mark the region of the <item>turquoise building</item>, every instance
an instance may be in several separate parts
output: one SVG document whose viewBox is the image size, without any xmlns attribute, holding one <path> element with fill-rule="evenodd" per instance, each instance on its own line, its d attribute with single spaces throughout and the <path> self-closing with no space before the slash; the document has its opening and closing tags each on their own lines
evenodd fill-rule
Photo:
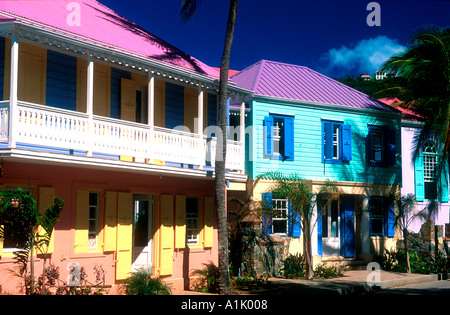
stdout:
<svg viewBox="0 0 450 315">
<path fill-rule="evenodd" d="M 362 259 L 370 259 L 395 245 L 395 230 L 393 226 L 394 206 L 389 194 L 401 185 L 401 112 L 343 84 L 305 67 L 277 62 L 262 60 L 230 78 L 238 86 L 253 91 L 253 95 L 245 100 L 250 110 L 247 118 L 246 159 L 246 173 L 252 182 L 261 174 L 273 171 L 286 175 L 295 174 L 311 182 L 313 191 L 317 191 L 328 181 L 333 181 L 340 191 L 340 200 L 325 203 L 327 196 L 317 194 L 317 224 L 313 226 L 313 252 L 317 261 L 331 257 Z M 268 221 L 264 220 L 263 228 L 269 233 L 291 238 L 290 253 L 301 252 L 301 231 L 289 221 L 289 201 L 279 196 L 273 196 L 269 193 L 272 182 L 269 178 L 258 181 L 253 191 L 254 198 L 272 203 L 276 215 Z"/>
</svg>

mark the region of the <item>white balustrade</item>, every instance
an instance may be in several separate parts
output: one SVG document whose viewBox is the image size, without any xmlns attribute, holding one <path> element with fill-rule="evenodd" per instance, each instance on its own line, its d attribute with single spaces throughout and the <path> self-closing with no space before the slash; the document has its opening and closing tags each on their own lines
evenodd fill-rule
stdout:
<svg viewBox="0 0 450 315">
<path fill-rule="evenodd" d="M 208 139 L 204 136 L 175 130 L 157 127 L 152 128 L 147 125 L 123 121 L 117 119 L 95 116 L 90 120 L 88 114 L 18 101 L 16 120 L 17 132 L 15 142 L 35 146 L 90 151 L 101 154 L 119 156 L 127 156 L 152 161 L 156 160 L 202 166 L 209 164 L 215 166 L 215 160 L 216 138 Z M 243 171 L 244 159 L 244 149 L 241 143 L 233 141 L 228 141 L 227 148 L 227 169 Z M 9 102 L 3 100 L 0 104 L 0 142 L 8 142 L 8 132 L 9 124 L 8 120 Z"/>
</svg>

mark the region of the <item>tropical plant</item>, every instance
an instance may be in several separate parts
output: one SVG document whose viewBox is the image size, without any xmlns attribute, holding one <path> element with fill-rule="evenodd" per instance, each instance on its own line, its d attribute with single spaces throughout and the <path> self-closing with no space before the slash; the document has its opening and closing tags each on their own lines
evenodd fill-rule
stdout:
<svg viewBox="0 0 450 315">
<path fill-rule="evenodd" d="M 202 269 L 196 269 L 191 272 L 191 276 L 195 276 L 192 282 L 192 286 L 195 291 L 206 293 L 219 293 L 219 281 L 220 275 L 219 268 L 211 261 L 207 264 L 203 264 L 205 267 Z"/>
<path fill-rule="evenodd" d="M 447 159 L 450 143 L 450 37 L 450 28 L 426 27 L 414 35 L 409 44 L 407 49 L 393 56 L 384 63 L 381 70 L 395 72 L 396 86 L 389 88 L 393 95 L 401 99 L 400 107 L 411 109 L 424 118 L 425 124 L 420 136 L 417 140 L 416 154 L 428 138 L 430 134 L 434 134 L 443 145 L 442 153 L 440 157 L 441 164 Z"/>
<path fill-rule="evenodd" d="M 277 172 L 267 172 L 257 177 L 276 180 L 270 191 L 289 200 L 291 207 L 291 214 L 289 218 L 294 224 L 301 225 L 303 240 L 303 253 L 305 258 L 306 274 L 306 279 L 310 279 L 314 278 L 312 244 L 312 232 L 319 218 L 316 214 L 317 199 L 317 195 L 326 195 L 329 201 L 339 198 L 339 192 L 334 184 L 329 181 L 322 185 L 317 193 L 313 193 L 310 181 L 305 180 L 295 174 L 287 175 Z M 270 204 L 266 211 L 271 211 Z"/>
<path fill-rule="evenodd" d="M 120 289 L 127 295 L 171 295 L 171 290 L 166 283 L 159 278 L 155 277 L 152 277 L 152 271 L 146 268 L 140 268 L 128 278 L 121 284 Z"/>
<path fill-rule="evenodd" d="M 34 264 L 34 248 L 44 255 L 44 260 L 43 273 L 45 276 L 45 270 L 47 254 L 53 230 L 63 209 L 64 201 L 56 196 L 53 201 L 54 203 L 47 208 L 44 213 L 39 213 L 34 199 L 29 192 L 24 191 L 21 187 L 15 191 L 0 191 L 0 228 L 0 238 L 4 238 L 6 231 L 9 242 L 14 242 L 11 246 L 18 249 L 14 253 L 16 262 L 19 266 L 18 272 L 14 272 L 14 274 L 24 279 L 27 293 L 35 295 Z M 42 290 L 45 291 L 45 278 L 43 281 Z M 28 276 L 28 266 L 30 266 L 30 273 Z"/>
<path fill-rule="evenodd" d="M 228 233 L 226 207 L 226 192 L 225 171 L 227 140 L 227 121 L 228 78 L 230 59 L 238 8 L 238 0 L 230 0 L 230 4 L 225 36 L 225 42 L 221 61 L 219 85 L 218 125 L 221 132 L 216 133 L 217 143 L 215 165 L 215 196 L 218 226 L 219 261 L 220 279 L 220 293 L 227 294 L 231 293 L 228 250 Z M 182 0 L 182 8 L 180 14 L 183 21 L 188 21 L 193 17 L 201 1 L 199 0 Z"/>
<path fill-rule="evenodd" d="M 426 209 L 414 212 L 414 207 L 416 202 L 416 198 L 414 194 L 409 194 L 405 196 L 401 196 L 399 191 L 394 195 L 394 201 L 396 205 L 397 211 L 395 215 L 394 224 L 395 226 L 399 227 L 402 232 L 403 236 L 403 243 L 405 251 L 406 272 L 411 274 L 411 269 L 409 256 L 408 235 L 408 228 L 412 222 L 418 219 L 422 221 L 425 221 L 427 217 Z"/>
</svg>

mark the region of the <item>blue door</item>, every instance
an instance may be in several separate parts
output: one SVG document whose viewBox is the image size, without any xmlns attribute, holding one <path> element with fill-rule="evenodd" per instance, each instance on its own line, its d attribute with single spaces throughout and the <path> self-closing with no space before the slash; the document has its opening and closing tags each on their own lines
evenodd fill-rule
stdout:
<svg viewBox="0 0 450 315">
<path fill-rule="evenodd" d="M 343 198 L 343 206 L 344 208 L 342 212 L 344 224 L 343 225 L 343 234 L 342 232 L 343 238 L 341 244 L 343 243 L 344 251 L 344 257 L 355 257 L 355 241 L 354 218 L 354 195 L 344 195 Z"/>
</svg>

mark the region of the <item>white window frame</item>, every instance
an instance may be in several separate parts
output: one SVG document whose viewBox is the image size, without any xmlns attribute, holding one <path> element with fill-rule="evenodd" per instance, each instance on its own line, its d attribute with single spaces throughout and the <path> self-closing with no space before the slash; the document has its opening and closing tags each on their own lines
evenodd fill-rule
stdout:
<svg viewBox="0 0 450 315">
<path fill-rule="evenodd" d="M 272 219 L 272 234 L 288 235 L 289 231 L 288 217 L 289 211 L 289 201 L 290 200 L 281 198 L 279 199 L 272 199 L 273 208 Z M 286 225 L 285 231 L 287 232 L 275 232 L 275 227 L 274 223 L 277 222 L 283 222 L 281 221 L 285 221 L 285 227 Z M 283 208 L 283 206 L 284 201 L 285 202 L 285 206 Z"/>
<path fill-rule="evenodd" d="M 199 200 L 197 198 L 187 197 L 186 200 L 186 241 L 187 245 L 198 245 L 199 243 L 199 203 L 198 205 Z M 197 207 L 196 211 L 191 211 L 195 209 L 189 209 L 188 204 L 188 199 L 197 199 Z"/>
<path fill-rule="evenodd" d="M 97 249 L 98 243 L 98 225 L 99 203 L 99 193 L 97 192 L 89 192 L 89 207 L 88 212 L 89 210 L 88 221 L 89 219 L 88 228 L 88 249 Z M 95 194 L 96 196 L 96 202 L 95 204 L 91 204 L 91 195 L 92 195 Z M 94 216 L 91 216 L 92 212 L 91 210 L 93 210 Z M 90 224 L 93 222 L 93 225 Z"/>
</svg>

